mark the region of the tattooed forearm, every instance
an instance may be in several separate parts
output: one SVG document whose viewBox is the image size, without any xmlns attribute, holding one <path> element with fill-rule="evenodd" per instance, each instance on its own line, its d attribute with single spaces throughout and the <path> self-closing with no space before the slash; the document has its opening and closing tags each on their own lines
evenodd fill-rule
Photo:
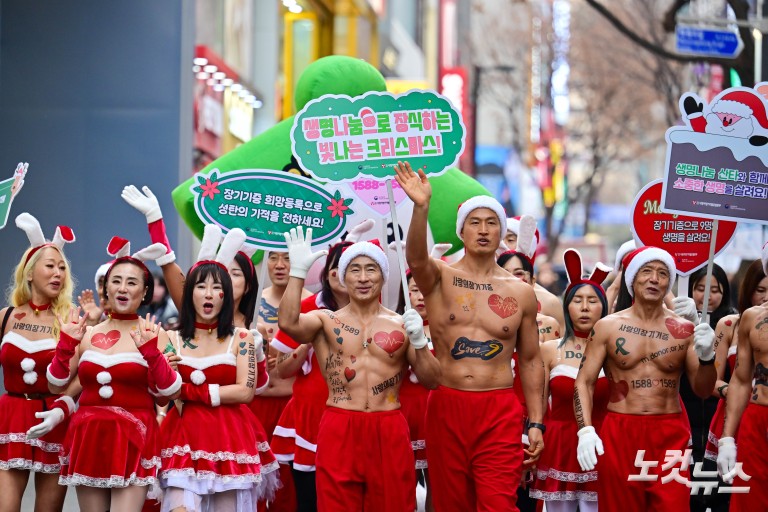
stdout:
<svg viewBox="0 0 768 512">
<path fill-rule="evenodd" d="M 248 350 L 248 373 L 246 385 L 249 388 L 255 388 L 256 372 L 256 362 L 255 349 L 253 345 L 251 345 Z"/>
<path fill-rule="evenodd" d="M 586 426 L 585 424 L 582 405 L 578 389 L 576 387 L 574 390 L 574 410 L 578 428 L 580 429 Z"/>
<path fill-rule="evenodd" d="M 290 358 L 292 353 L 281 353 L 277 358 L 277 362 L 280 363 Z"/>
</svg>

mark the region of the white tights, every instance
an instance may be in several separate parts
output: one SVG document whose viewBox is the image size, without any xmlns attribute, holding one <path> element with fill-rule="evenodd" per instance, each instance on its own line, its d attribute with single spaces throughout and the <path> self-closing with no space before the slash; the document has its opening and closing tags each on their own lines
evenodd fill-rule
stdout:
<svg viewBox="0 0 768 512">
<path fill-rule="evenodd" d="M 598 502 L 593 501 L 575 500 L 569 500 L 567 501 L 546 501 L 545 508 L 545 512 L 576 512 L 578 507 L 579 512 L 598 512 Z"/>
</svg>

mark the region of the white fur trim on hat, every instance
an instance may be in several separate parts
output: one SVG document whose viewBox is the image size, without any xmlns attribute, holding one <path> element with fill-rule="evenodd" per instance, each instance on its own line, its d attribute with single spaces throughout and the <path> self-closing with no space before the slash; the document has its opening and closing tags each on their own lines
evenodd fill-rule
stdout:
<svg viewBox="0 0 768 512">
<path fill-rule="evenodd" d="M 498 217 L 500 228 L 507 225 L 507 220 L 506 213 L 502 205 L 494 197 L 482 196 L 475 196 L 463 202 L 459 208 L 457 213 L 456 232 L 457 236 L 462 240 L 461 233 L 464 223 L 471 212 L 480 208 L 487 208 L 493 211 Z M 502 239 L 503 237 L 505 233 L 502 233 Z"/>
<path fill-rule="evenodd" d="M 638 272 L 646 264 L 655 261 L 659 261 L 667 266 L 670 275 L 668 287 L 665 293 L 672 289 L 676 276 L 676 268 L 674 260 L 670 253 L 660 248 L 650 246 L 646 246 L 636 250 L 628 256 L 632 257 L 624 271 L 624 278 L 630 295 L 634 298 L 633 283 Z"/>
<path fill-rule="evenodd" d="M 720 99 L 710 107 L 711 112 L 733 114 L 743 118 L 747 118 L 753 115 L 753 110 L 747 105 L 738 101 L 730 100 Z"/>
<path fill-rule="evenodd" d="M 507 218 L 506 227 L 507 225 L 507 231 L 510 232 L 514 233 L 516 236 L 519 232 L 520 226 L 520 220 L 515 218 Z"/>
<path fill-rule="evenodd" d="M 100 265 L 96 272 L 94 280 L 96 290 L 99 290 L 99 278 L 105 277 L 108 271 L 111 266 L 112 262 L 111 262 Z"/>
<path fill-rule="evenodd" d="M 338 267 L 340 284 L 344 285 L 345 274 L 348 266 L 352 260 L 360 256 L 367 256 L 374 260 L 380 267 L 385 282 L 387 281 L 389 273 L 389 267 L 387 258 L 382 249 L 374 244 L 366 241 L 362 241 L 349 246 L 342 254 L 340 258 Z"/>
<path fill-rule="evenodd" d="M 629 240 L 620 246 L 616 253 L 616 257 L 614 266 L 614 270 L 619 271 L 620 267 L 621 269 L 622 262 L 625 256 L 636 249 L 637 247 L 634 240 Z"/>
</svg>

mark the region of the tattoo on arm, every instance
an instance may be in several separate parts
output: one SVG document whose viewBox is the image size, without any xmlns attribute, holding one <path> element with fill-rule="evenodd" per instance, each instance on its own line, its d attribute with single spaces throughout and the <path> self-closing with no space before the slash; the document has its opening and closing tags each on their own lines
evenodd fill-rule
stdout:
<svg viewBox="0 0 768 512">
<path fill-rule="evenodd" d="M 291 357 L 291 353 L 282 353 L 278 356 L 277 361 L 279 363 L 280 363 Z"/>
<path fill-rule="evenodd" d="M 586 426 L 584 421 L 582 405 L 577 387 L 574 390 L 574 410 L 578 428 L 580 429 Z M 583 359 L 582 362 L 583 365 Z"/>
<path fill-rule="evenodd" d="M 252 344 L 248 350 L 248 373 L 246 386 L 249 388 L 255 388 L 256 370 L 256 363 L 255 348 Z"/>
</svg>

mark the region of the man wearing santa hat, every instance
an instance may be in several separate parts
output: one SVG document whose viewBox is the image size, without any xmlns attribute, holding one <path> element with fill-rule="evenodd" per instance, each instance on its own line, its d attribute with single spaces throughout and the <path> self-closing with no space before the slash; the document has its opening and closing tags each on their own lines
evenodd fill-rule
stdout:
<svg viewBox="0 0 768 512">
<path fill-rule="evenodd" d="M 358 242 L 345 249 L 339 261 L 338 272 L 339 280 L 348 290 L 350 304 L 335 312 L 325 309 L 300 314 L 302 287 L 309 267 L 326 252 L 311 253 L 311 227 L 305 237 L 301 226 L 285 233 L 291 263 L 290 278 L 278 311 L 279 329 L 300 343 L 312 343 L 318 359 L 324 367 L 324 373 L 329 392 L 326 410 L 321 420 L 317 439 L 316 476 L 318 508 L 319 512 L 356 511 L 410 511 L 416 509 L 414 459 L 407 422 L 400 411 L 399 391 L 402 378 L 409 363 L 422 385 L 429 388 L 437 385 L 441 368 L 429 349 L 421 317 L 413 308 L 401 316 L 380 305 L 380 295 L 389 273 L 388 260 L 377 242 Z"/>
<path fill-rule="evenodd" d="M 768 448 L 766 433 L 768 429 L 768 302 L 748 309 L 743 313 L 739 321 L 737 360 L 729 385 L 725 424 L 723 434 L 718 443 L 718 469 L 724 480 L 733 484 L 733 488 L 740 487 L 749 489 L 749 493 L 733 493 L 730 502 L 732 511 L 768 510 L 768 462 L 765 455 Z M 768 242 L 762 252 L 763 272 L 768 276 Z M 738 431 L 738 452 L 734 436 Z M 737 466 L 737 462 L 742 464 L 741 471 Z"/>
<path fill-rule="evenodd" d="M 428 400 L 426 446 L 431 481 L 437 482 L 432 500 L 436 511 L 499 510 L 516 511 L 517 491 L 521 479 L 524 453 L 522 443 L 522 408 L 513 390 L 512 355 L 517 350 L 518 364 L 530 421 L 527 432 L 530 443 L 527 464 L 534 464 L 543 449 L 543 404 L 544 376 L 536 323 L 537 303 L 532 287 L 516 278 L 496 264 L 495 254 L 506 230 L 506 215 L 502 206 L 493 197 L 479 196 L 468 199 L 458 209 L 456 233 L 464 241 L 465 255 L 452 265 L 430 258 L 427 246 L 427 222 L 432 189 L 422 169 L 417 176 L 407 162 L 395 166 L 396 180 L 414 204 L 406 247 L 407 261 L 429 312 L 431 335 L 442 372 L 441 385 L 430 392 Z"/>
<path fill-rule="evenodd" d="M 681 374 L 685 371 L 695 393 L 703 399 L 712 393 L 716 381 L 714 332 L 705 321 L 696 326 L 663 307 L 663 300 L 674 281 L 676 269 L 673 257 L 661 248 L 646 246 L 630 252 L 623 260 L 625 283 L 634 300 L 632 306 L 598 321 L 593 328 L 575 385 L 574 408 L 579 428 L 577 454 L 581 468 L 586 471 L 598 468 L 598 501 L 601 509 L 644 512 L 650 510 L 680 510 L 688 508 L 690 488 L 686 485 L 690 461 L 684 454 L 690 443 L 690 428 L 680 406 L 679 389 Z M 601 369 L 605 371 L 610 387 L 608 410 L 598 437 L 592 424 L 592 394 Z M 679 461 L 674 460 L 673 453 L 679 453 Z"/>
</svg>

